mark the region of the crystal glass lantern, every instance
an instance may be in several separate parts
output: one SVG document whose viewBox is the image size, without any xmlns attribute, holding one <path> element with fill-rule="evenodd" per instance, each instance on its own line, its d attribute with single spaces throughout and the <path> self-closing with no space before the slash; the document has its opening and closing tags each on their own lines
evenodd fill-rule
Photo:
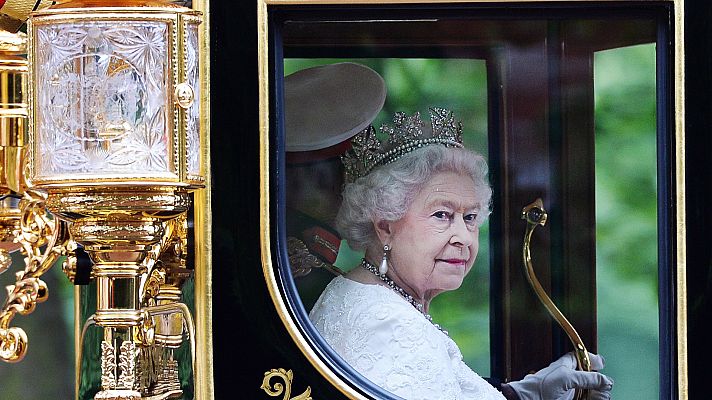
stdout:
<svg viewBox="0 0 712 400">
<path fill-rule="evenodd" d="M 169 399 L 182 397 L 179 361 L 172 354 L 187 339 L 190 343 L 193 374 L 195 378 L 195 329 L 188 307 L 180 302 L 181 284 L 191 272 L 185 268 L 186 235 L 185 222 L 190 203 L 189 192 L 204 186 L 201 155 L 199 48 L 199 30 L 202 18 L 199 12 L 164 1 L 148 0 L 128 0 L 110 1 L 86 0 L 67 2 L 32 14 L 28 24 L 30 71 L 30 141 L 29 178 L 33 187 L 47 192 L 46 209 L 68 223 L 71 239 L 82 245 L 94 263 L 91 275 L 97 282 L 97 305 L 95 314 L 86 322 L 102 327 L 101 356 L 101 389 L 93 398 L 107 400 Z"/>
<path fill-rule="evenodd" d="M 59 7 L 34 13 L 29 23 L 30 69 L 33 83 L 30 93 L 31 140 L 30 169 L 31 180 L 35 185 L 46 186 L 126 184 L 139 185 L 200 186 L 203 182 L 200 169 L 200 97 L 198 79 L 198 30 L 201 16 L 195 11 L 165 2 L 121 1 L 112 6 L 112 2 L 66 2 Z"/>
</svg>

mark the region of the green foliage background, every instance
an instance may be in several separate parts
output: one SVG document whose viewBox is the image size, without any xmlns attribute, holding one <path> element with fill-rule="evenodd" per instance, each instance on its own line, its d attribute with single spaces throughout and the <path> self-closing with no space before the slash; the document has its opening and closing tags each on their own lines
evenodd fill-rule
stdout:
<svg viewBox="0 0 712 400">
<path fill-rule="evenodd" d="M 657 399 L 659 395 L 659 351 L 657 237 L 656 132 L 655 45 L 642 45 L 597 53 L 595 59 L 596 187 L 598 322 L 599 352 L 606 357 L 605 373 L 615 378 L 613 399 Z"/>
</svg>

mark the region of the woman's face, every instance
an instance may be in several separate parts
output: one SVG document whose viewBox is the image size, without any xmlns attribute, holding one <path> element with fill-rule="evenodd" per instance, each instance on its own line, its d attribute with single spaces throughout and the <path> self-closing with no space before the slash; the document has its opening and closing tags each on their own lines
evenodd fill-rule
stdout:
<svg viewBox="0 0 712 400">
<path fill-rule="evenodd" d="M 474 183 L 470 177 L 451 172 L 436 173 L 417 195 L 403 218 L 394 222 L 382 221 L 377 228 L 382 242 L 391 245 L 389 275 L 398 283 L 421 299 L 428 300 L 443 291 L 457 289 L 474 263 L 478 250 L 477 200 Z"/>
</svg>

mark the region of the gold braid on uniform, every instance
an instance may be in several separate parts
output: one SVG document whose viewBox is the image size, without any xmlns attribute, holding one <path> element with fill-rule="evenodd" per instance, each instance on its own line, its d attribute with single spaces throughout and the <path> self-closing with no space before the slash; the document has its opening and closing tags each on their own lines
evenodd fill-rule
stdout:
<svg viewBox="0 0 712 400">
<path fill-rule="evenodd" d="M 287 238 L 287 243 L 288 255 L 293 277 L 296 278 L 302 277 L 307 275 L 315 268 L 320 268 L 325 269 L 336 275 L 341 275 L 342 273 L 335 267 L 331 264 L 322 261 L 317 257 L 311 253 L 305 243 L 299 239 L 291 236 Z"/>
</svg>

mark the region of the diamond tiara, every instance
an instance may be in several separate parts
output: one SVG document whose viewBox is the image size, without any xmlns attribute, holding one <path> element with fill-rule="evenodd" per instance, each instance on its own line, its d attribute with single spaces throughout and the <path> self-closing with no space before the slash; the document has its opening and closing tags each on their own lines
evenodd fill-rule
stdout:
<svg viewBox="0 0 712 400">
<path fill-rule="evenodd" d="M 353 182 L 359 178 L 368 175 L 374 168 L 396 161 L 404 155 L 422 147 L 435 144 L 443 145 L 447 147 L 462 147 L 462 123 L 455 120 L 452 111 L 443 108 L 429 107 L 430 117 L 430 127 L 422 121 L 419 112 L 409 116 L 402 112 L 397 112 L 393 119 L 394 126 L 382 125 L 379 130 L 383 134 L 388 134 L 388 139 L 382 143 L 377 137 L 373 126 L 369 126 L 354 136 L 351 142 L 352 148 L 344 154 L 341 158 L 345 168 L 345 176 L 346 182 Z"/>
</svg>

